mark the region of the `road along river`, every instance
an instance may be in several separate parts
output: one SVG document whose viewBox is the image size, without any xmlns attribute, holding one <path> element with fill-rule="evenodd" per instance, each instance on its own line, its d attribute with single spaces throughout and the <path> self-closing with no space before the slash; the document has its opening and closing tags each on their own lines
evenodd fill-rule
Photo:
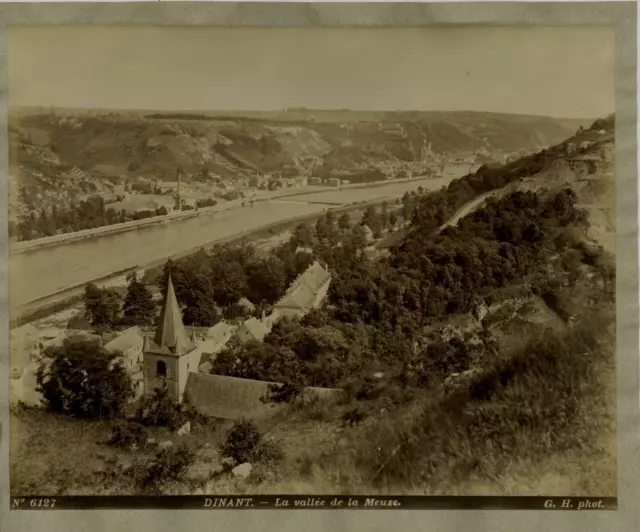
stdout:
<svg viewBox="0 0 640 532">
<path fill-rule="evenodd" d="M 15 312 L 40 300 L 72 288 L 129 268 L 148 266 L 169 257 L 187 253 L 198 248 L 239 235 L 261 230 L 270 225 L 320 213 L 329 207 L 336 207 L 341 198 L 344 205 L 357 201 L 369 202 L 400 197 L 407 191 L 416 190 L 419 185 L 428 190 L 435 190 L 447 184 L 460 174 L 452 172 L 440 178 L 418 179 L 407 182 L 380 185 L 352 190 L 311 193 L 295 198 L 296 201 L 269 201 L 158 225 L 153 225 L 130 231 L 99 236 L 92 238 L 10 255 L 10 307 Z M 331 199 L 325 194 L 331 194 Z"/>
</svg>

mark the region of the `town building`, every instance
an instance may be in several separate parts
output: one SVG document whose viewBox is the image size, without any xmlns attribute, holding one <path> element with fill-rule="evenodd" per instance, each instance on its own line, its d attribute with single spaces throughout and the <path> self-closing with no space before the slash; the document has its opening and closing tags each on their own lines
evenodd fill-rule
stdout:
<svg viewBox="0 0 640 532">
<path fill-rule="evenodd" d="M 123 355 L 124 361 L 124 366 L 132 378 L 135 398 L 140 397 L 144 392 L 143 355 L 143 351 L 145 340 L 142 330 L 135 325 L 119 334 L 113 339 L 104 345 L 105 350 L 112 352 L 119 352 Z"/>
<path fill-rule="evenodd" d="M 176 401 L 181 401 L 189 372 L 198 370 L 202 353 L 202 347 L 198 345 L 195 333 L 187 334 L 181 316 L 181 311 L 178 305 L 171 277 L 169 277 L 163 306 L 159 318 L 157 328 L 153 337 L 146 336 L 143 351 L 143 362 L 144 390 L 146 394 L 152 393 L 155 388 L 167 387 L 169 396 Z"/>
<path fill-rule="evenodd" d="M 243 297 L 238 300 L 237 305 L 241 308 L 247 313 L 251 313 L 255 311 L 255 305 L 245 297 Z"/>
<path fill-rule="evenodd" d="M 331 276 L 327 269 L 316 260 L 302 274 L 297 277 L 287 290 L 284 295 L 274 306 L 274 310 L 270 319 L 274 321 L 284 316 L 301 318 L 312 310 L 320 307 L 324 301 L 328 291 L 331 281 Z"/>
<path fill-rule="evenodd" d="M 367 244 L 372 244 L 375 240 L 373 232 L 370 227 L 366 225 L 362 225 L 362 230 Z"/>
<path fill-rule="evenodd" d="M 38 329 L 31 324 L 26 324 L 22 326 L 9 331 L 9 339 L 10 365 L 12 375 L 21 375 L 24 370 L 39 353 Z"/>
<path fill-rule="evenodd" d="M 249 341 L 261 341 L 270 333 L 270 327 L 267 325 L 266 320 L 260 320 L 254 317 L 251 317 L 242 323 L 236 332 L 235 336 L 240 343 L 245 343 Z"/>
<path fill-rule="evenodd" d="M 584 141 L 580 143 L 580 148 L 581 150 L 585 150 L 592 146 L 593 143 L 589 141 Z"/>
<path fill-rule="evenodd" d="M 227 321 L 222 321 L 207 329 L 202 341 L 205 344 L 203 350 L 206 354 L 215 356 L 220 351 L 225 348 L 227 344 L 233 336 L 238 327 L 239 326 Z"/>
<path fill-rule="evenodd" d="M 311 247 L 303 246 L 297 246 L 296 250 L 295 251 L 296 254 L 301 253 L 310 254 L 308 255 L 313 255 L 314 253 L 313 249 Z"/>
</svg>

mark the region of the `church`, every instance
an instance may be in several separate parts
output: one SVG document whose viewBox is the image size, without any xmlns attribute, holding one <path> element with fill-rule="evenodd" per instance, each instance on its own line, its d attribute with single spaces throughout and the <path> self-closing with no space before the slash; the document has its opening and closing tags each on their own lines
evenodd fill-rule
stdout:
<svg viewBox="0 0 640 532">
<path fill-rule="evenodd" d="M 138 358 L 138 371 L 130 370 L 132 374 L 138 373 L 139 393 L 150 394 L 157 388 L 166 386 L 170 397 L 175 401 L 182 402 L 190 374 L 201 372 L 218 352 L 233 338 L 242 343 L 251 340 L 262 341 L 275 323 L 285 316 L 300 318 L 315 308 L 319 308 L 324 300 L 332 277 L 323 265 L 316 261 L 294 281 L 281 299 L 275 304 L 272 314 L 261 319 L 250 318 L 237 327 L 225 322 L 198 332 L 194 327 L 184 327 L 181 310 L 178 304 L 171 276 L 169 275 L 165 297 L 154 334 L 139 336 L 140 340 L 135 349 L 139 355 L 132 354 L 131 358 Z M 120 351 L 127 352 L 122 345 L 117 345 Z"/>
<path fill-rule="evenodd" d="M 194 332 L 188 334 L 185 329 L 176 297 L 171 277 L 169 277 L 166 294 L 155 334 L 144 338 L 142 368 L 144 387 L 144 392 L 148 394 L 158 387 L 167 386 L 170 397 L 176 401 L 181 401 L 187 381 L 190 372 L 197 372 L 203 352 L 203 348 Z"/>
</svg>

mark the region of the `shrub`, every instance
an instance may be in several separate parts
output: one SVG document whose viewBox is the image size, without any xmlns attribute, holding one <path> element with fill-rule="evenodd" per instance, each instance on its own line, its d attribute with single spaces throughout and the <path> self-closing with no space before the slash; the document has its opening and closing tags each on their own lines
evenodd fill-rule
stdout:
<svg viewBox="0 0 640 532">
<path fill-rule="evenodd" d="M 228 431 L 225 441 L 221 447 L 220 452 L 223 457 L 231 458 L 234 462 L 238 464 L 246 462 L 268 464 L 277 462 L 283 459 L 284 454 L 277 443 L 273 441 L 266 440 L 261 432 L 252 421 L 244 419 L 235 423 L 233 427 Z"/>
<path fill-rule="evenodd" d="M 234 424 L 227 434 L 225 441 L 221 448 L 221 455 L 232 459 L 237 463 L 250 462 L 253 458 L 255 451 L 261 442 L 262 438 L 262 434 L 252 421 L 243 419 Z"/>
<path fill-rule="evenodd" d="M 112 429 L 111 437 L 106 444 L 126 447 L 134 444 L 138 445 L 147 441 L 148 430 L 144 425 L 134 422 L 118 422 Z"/>
<path fill-rule="evenodd" d="M 173 431 L 178 429 L 187 421 L 187 417 L 185 413 L 181 411 L 180 405 L 176 403 L 169 397 L 167 387 L 156 389 L 153 396 L 143 398 L 138 409 L 137 418 L 140 423 L 147 426 L 158 426 L 167 427 Z"/>
<path fill-rule="evenodd" d="M 195 454 L 185 446 L 181 445 L 176 447 L 162 450 L 156 453 L 154 459 L 150 462 L 139 460 L 128 470 L 128 474 L 132 479 L 140 490 L 145 491 L 160 492 L 166 483 L 172 481 L 177 481 L 183 478 L 189 466 L 194 462 Z"/>
<path fill-rule="evenodd" d="M 263 402 L 280 404 L 283 403 L 291 403 L 303 396 L 303 388 L 300 384 L 287 383 L 283 384 L 270 384 L 268 390 L 266 397 L 265 397 Z"/>
<path fill-rule="evenodd" d="M 276 441 L 263 439 L 256 448 L 253 454 L 253 462 L 255 463 L 267 465 L 273 465 L 284 460 L 284 452 Z"/>
</svg>

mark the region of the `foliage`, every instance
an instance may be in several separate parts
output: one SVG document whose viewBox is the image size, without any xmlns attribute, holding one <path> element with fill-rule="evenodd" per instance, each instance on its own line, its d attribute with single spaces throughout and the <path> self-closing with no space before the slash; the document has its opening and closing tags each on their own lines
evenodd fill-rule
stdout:
<svg viewBox="0 0 640 532">
<path fill-rule="evenodd" d="M 228 432 L 225 440 L 220 449 L 221 456 L 230 458 L 237 464 L 248 462 L 251 463 L 272 463 L 280 461 L 284 456 L 277 443 L 266 439 L 262 433 L 251 420 L 241 419 L 234 424 Z"/>
<path fill-rule="evenodd" d="M 108 289 L 100 289 L 93 282 L 85 286 L 84 297 L 85 315 L 92 325 L 98 327 L 113 327 L 120 321 L 121 301 L 120 295 L 116 291 Z"/>
<path fill-rule="evenodd" d="M 108 352 L 102 348 L 97 340 L 73 338 L 65 340 L 61 347 L 49 347 L 45 352 L 45 359 L 37 371 L 37 389 L 42 394 L 45 404 L 53 410 L 81 417 L 113 418 L 119 414 L 133 394 L 132 381 L 122 364 L 122 354 Z"/>
<path fill-rule="evenodd" d="M 329 293 L 330 307 L 324 311 L 314 311 L 300 321 L 284 319 L 278 322 L 263 342 L 229 346 L 216 357 L 212 373 L 286 383 L 297 386 L 347 387 L 355 398 L 371 399 L 381 394 L 392 395 L 390 390 L 398 387 L 397 400 L 407 396 L 403 389 L 424 387 L 435 381 L 441 382 L 447 375 L 471 369 L 481 357 L 490 355 L 483 346 L 472 347 L 462 340 L 433 338 L 425 348 L 415 344 L 423 326 L 450 314 L 470 311 L 483 296 L 542 267 L 546 257 L 556 249 L 557 235 L 566 227 L 580 225 L 583 215 L 574 207 L 575 197 L 567 190 L 545 199 L 533 193 L 518 193 L 493 201 L 461 221 L 458 227 L 439 234 L 429 232 L 431 216 L 416 217 L 413 222 L 414 230 L 388 260 L 372 262 L 361 258 L 351 246 L 319 250 L 320 257 L 330 265 L 333 278 Z M 368 379 L 364 370 L 379 362 L 389 370 L 393 382 Z M 572 263 L 566 267 L 575 269 L 579 265 Z"/>
<path fill-rule="evenodd" d="M 303 388 L 298 384 L 285 383 L 281 384 L 270 384 L 268 390 L 267 396 L 266 396 L 264 401 L 277 404 L 284 403 L 290 403 L 302 397 L 303 393 Z"/>
<path fill-rule="evenodd" d="M 141 325 L 153 324 L 155 318 L 156 306 L 152 295 L 143 283 L 139 281 L 134 277 L 130 281 L 123 305 L 123 320 L 130 324 Z"/>
<path fill-rule="evenodd" d="M 146 442 L 148 433 L 147 429 L 144 425 L 134 422 L 119 421 L 112 428 L 112 433 L 110 438 L 107 442 L 107 444 L 122 447 L 129 447 L 133 445 L 139 445 Z"/>
<path fill-rule="evenodd" d="M 497 478 L 515 461 L 548 460 L 550 452 L 560 453 L 578 447 L 583 451 L 590 443 L 600 441 L 594 432 L 593 413 L 590 407 L 596 397 L 598 402 L 610 403 L 612 398 L 602 378 L 603 371 L 611 372 L 611 337 L 606 330 L 611 322 L 609 318 L 594 314 L 565 333 L 548 332 L 529 343 L 513 357 L 489 364 L 484 373 L 450 395 L 432 394 L 429 402 L 414 410 L 415 415 L 401 418 L 382 417 L 360 434 L 358 466 L 368 470 L 376 484 L 403 483 L 422 484 L 443 474 L 453 481 L 463 481 L 473 471 L 474 475 L 487 478 Z M 605 419 L 597 419 L 598 430 L 612 430 Z"/>
<path fill-rule="evenodd" d="M 189 448 L 184 445 L 179 445 L 158 451 L 151 462 L 147 462 L 143 459 L 139 459 L 135 461 L 131 468 L 127 471 L 127 475 L 132 478 L 139 490 L 144 492 L 159 493 L 168 482 L 181 480 L 195 460 L 195 454 Z"/>
<path fill-rule="evenodd" d="M 233 459 L 235 463 L 251 462 L 254 456 L 255 452 L 262 440 L 262 434 L 254 423 L 249 420 L 242 419 L 235 423 L 229 431 L 223 444 L 220 450 L 222 456 Z"/>
<path fill-rule="evenodd" d="M 298 275 L 307 268 L 313 259 L 306 254 L 298 253 L 287 243 L 270 256 L 266 257 L 259 254 L 253 246 L 243 243 L 238 245 L 220 245 L 209 251 L 202 250 L 188 258 L 165 262 L 161 284 L 164 291 L 170 273 L 172 277 L 177 299 L 181 305 L 185 307 L 183 318 L 186 325 L 211 326 L 218 322 L 222 317 L 223 310 L 232 307 L 243 297 L 258 303 L 273 304 L 282 296 L 287 285 Z"/>
<path fill-rule="evenodd" d="M 143 426 L 158 426 L 167 427 L 171 430 L 174 431 L 181 427 L 187 420 L 186 416 L 182 411 L 180 405 L 171 399 L 166 386 L 164 387 L 155 389 L 152 395 L 143 397 L 138 407 L 136 418 Z"/>
<path fill-rule="evenodd" d="M 27 215 L 21 216 L 15 228 L 15 233 L 20 241 L 25 241 L 60 234 L 101 227 L 109 225 L 161 215 L 167 214 L 166 208 L 160 207 L 161 211 L 151 211 L 128 213 L 123 210 L 117 210 L 107 207 L 103 198 L 98 196 L 74 203 L 67 207 L 54 206 L 49 210 L 42 209 L 37 213 L 33 210 Z M 23 186 L 21 191 L 22 197 L 27 193 Z"/>
<path fill-rule="evenodd" d="M 198 199 L 196 202 L 196 207 L 199 208 L 209 207 L 217 205 L 218 202 L 212 198 L 207 198 L 205 199 Z"/>
</svg>

